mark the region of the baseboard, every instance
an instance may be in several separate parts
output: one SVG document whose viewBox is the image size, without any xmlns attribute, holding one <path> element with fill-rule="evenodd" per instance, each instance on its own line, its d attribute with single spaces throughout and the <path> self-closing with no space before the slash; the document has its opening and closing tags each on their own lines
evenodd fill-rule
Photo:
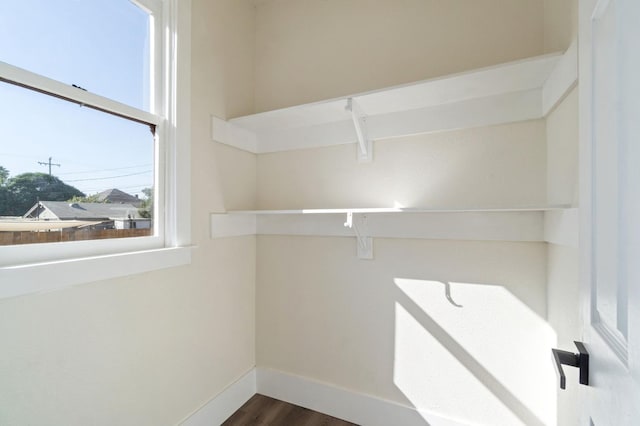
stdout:
<svg viewBox="0 0 640 426">
<path fill-rule="evenodd" d="M 307 378 L 265 368 L 254 368 L 215 397 L 180 422 L 180 426 L 213 426 L 220 425 L 254 395 L 257 393 L 307 408 L 363 426 L 385 426 L 392 425 L 415 426 L 469 426 L 468 423 L 446 418 L 430 412 L 337 387 Z"/>
<path fill-rule="evenodd" d="M 284 401 L 330 415 L 359 425 L 372 426 L 387 426 L 392 425 L 415 426 L 469 426 L 469 424 L 439 416 L 435 414 L 368 395 L 347 390 L 306 378 L 264 368 L 256 368 L 257 393 Z"/>
<path fill-rule="evenodd" d="M 182 426 L 212 426 L 219 425 L 229 417 L 254 395 L 256 394 L 256 369 L 251 370 L 216 396 L 179 423 Z"/>
</svg>

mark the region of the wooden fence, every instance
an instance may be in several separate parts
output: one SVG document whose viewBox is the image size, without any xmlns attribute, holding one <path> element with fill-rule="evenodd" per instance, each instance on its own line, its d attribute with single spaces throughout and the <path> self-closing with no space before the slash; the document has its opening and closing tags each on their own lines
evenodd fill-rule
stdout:
<svg viewBox="0 0 640 426">
<path fill-rule="evenodd" d="M 0 232 L 0 245 L 10 245 L 40 243 L 87 240 L 134 237 L 148 236 L 152 235 L 152 229 L 137 229 L 120 229 L 100 230 L 80 229 L 82 230 L 66 229 L 59 231 L 44 231 L 36 232 L 29 231 L 21 232 Z"/>
</svg>

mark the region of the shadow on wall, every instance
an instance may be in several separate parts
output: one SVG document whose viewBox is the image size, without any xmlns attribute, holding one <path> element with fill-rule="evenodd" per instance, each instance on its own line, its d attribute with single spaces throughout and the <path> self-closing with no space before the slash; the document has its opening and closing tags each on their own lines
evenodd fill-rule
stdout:
<svg viewBox="0 0 640 426">
<path fill-rule="evenodd" d="M 549 349 L 555 342 L 555 335 L 546 322 L 502 286 L 395 278 L 394 282 L 395 304 L 395 331 L 393 380 L 395 385 L 428 422 L 431 411 L 449 417 L 452 421 L 511 425 L 522 424 L 538 426 L 555 424 L 555 377 L 551 371 Z"/>
<path fill-rule="evenodd" d="M 257 297 L 257 366 L 286 372 L 417 409 L 405 424 L 461 425 L 555 425 L 557 385 L 550 349 L 555 345 L 555 334 L 546 320 L 544 248 L 537 244 L 376 239 L 376 260 L 369 262 L 356 259 L 354 239 L 272 236 L 258 236 Z"/>
</svg>

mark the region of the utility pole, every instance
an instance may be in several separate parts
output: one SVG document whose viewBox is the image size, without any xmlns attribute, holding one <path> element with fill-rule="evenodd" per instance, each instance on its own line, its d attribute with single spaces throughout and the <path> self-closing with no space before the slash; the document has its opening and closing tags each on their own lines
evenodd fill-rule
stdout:
<svg viewBox="0 0 640 426">
<path fill-rule="evenodd" d="M 51 178 L 52 174 L 51 167 L 54 166 L 62 167 L 61 166 L 60 164 L 52 163 L 52 157 L 49 157 L 48 162 L 40 162 L 39 160 L 38 164 L 43 165 L 48 165 L 49 175 Z"/>
</svg>

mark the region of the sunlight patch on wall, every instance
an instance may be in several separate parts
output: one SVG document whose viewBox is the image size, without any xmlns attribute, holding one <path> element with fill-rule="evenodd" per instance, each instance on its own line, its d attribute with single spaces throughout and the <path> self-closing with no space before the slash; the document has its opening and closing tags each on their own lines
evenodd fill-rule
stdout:
<svg viewBox="0 0 640 426">
<path fill-rule="evenodd" d="M 555 425 L 556 386 L 550 352 L 555 342 L 555 335 L 546 322 L 503 286 L 406 279 L 396 278 L 395 333 L 394 383 L 418 409 L 433 411 L 476 424 L 504 424 Z"/>
</svg>

